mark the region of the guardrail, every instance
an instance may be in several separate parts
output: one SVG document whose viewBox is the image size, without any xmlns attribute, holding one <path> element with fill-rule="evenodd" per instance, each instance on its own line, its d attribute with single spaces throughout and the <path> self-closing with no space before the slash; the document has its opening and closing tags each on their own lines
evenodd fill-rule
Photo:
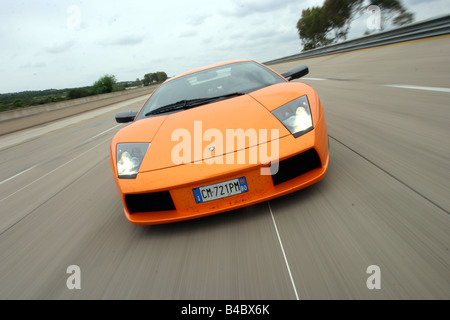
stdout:
<svg viewBox="0 0 450 320">
<path fill-rule="evenodd" d="M 386 31 L 377 33 L 362 37 L 327 46 L 322 47 L 310 50 L 297 54 L 273 60 L 265 62 L 263 63 L 268 65 L 305 59 L 333 54 L 381 46 L 397 43 L 450 34 L 450 14 L 444 16 L 415 23 L 409 25 Z"/>
</svg>

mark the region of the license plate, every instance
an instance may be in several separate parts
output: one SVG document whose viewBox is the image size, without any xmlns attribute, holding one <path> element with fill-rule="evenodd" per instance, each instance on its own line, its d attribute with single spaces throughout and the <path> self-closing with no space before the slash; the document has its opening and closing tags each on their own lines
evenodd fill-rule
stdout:
<svg viewBox="0 0 450 320">
<path fill-rule="evenodd" d="M 242 177 L 234 179 L 214 184 L 193 189 L 194 196 L 197 203 L 201 203 L 214 200 L 231 196 L 243 193 L 248 191 L 247 181 L 245 177 Z"/>
</svg>

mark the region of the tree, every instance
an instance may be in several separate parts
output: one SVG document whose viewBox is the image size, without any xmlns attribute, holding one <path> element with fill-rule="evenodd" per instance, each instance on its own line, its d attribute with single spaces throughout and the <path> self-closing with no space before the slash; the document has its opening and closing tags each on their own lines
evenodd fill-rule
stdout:
<svg viewBox="0 0 450 320">
<path fill-rule="evenodd" d="M 297 26 L 300 38 L 301 38 L 304 46 L 304 50 L 308 50 L 313 49 L 317 47 L 323 46 L 331 43 L 333 41 L 326 37 L 330 29 L 330 22 L 326 18 L 324 12 L 323 7 L 314 7 L 310 9 L 309 8 L 302 11 L 302 18 L 298 21 Z"/>
<path fill-rule="evenodd" d="M 94 94 L 98 94 L 109 93 L 113 91 L 117 81 L 114 75 L 105 75 L 97 81 L 94 84 L 91 89 L 91 93 Z"/>
<path fill-rule="evenodd" d="M 155 79 L 155 74 L 153 73 L 147 73 L 149 74 L 145 74 L 144 77 L 143 82 L 144 86 L 147 86 L 153 83 Z"/>
<path fill-rule="evenodd" d="M 393 24 L 399 26 L 412 23 L 414 19 L 414 15 L 413 14 L 408 12 L 405 10 L 401 10 L 399 15 L 393 19 Z"/>
<path fill-rule="evenodd" d="M 303 51 L 312 49 L 338 42 L 340 40 L 345 40 L 351 23 L 357 16 L 365 12 L 366 8 L 370 5 L 374 5 L 379 7 L 382 13 L 382 29 L 387 20 L 392 20 L 393 25 L 404 25 L 413 21 L 413 13 L 408 13 L 399 0 L 325 0 L 321 7 L 314 7 L 303 10 L 301 18 L 297 22 L 298 33 L 303 45 Z"/>
<path fill-rule="evenodd" d="M 381 29 L 383 30 L 385 25 L 388 20 L 392 20 L 394 25 L 402 25 L 413 22 L 413 14 L 406 11 L 401 4 L 399 0 L 372 0 L 372 5 L 375 5 L 379 7 L 382 13 Z M 394 15 L 397 13 L 398 14 L 395 18 Z"/>
<path fill-rule="evenodd" d="M 142 84 L 140 79 L 138 78 L 136 78 L 135 83 L 134 82 L 135 86 L 141 86 Z"/>
<path fill-rule="evenodd" d="M 149 73 L 144 75 L 143 83 L 145 87 L 146 86 L 147 86 L 154 83 L 161 83 L 165 81 L 168 77 L 166 73 L 164 72 L 156 72 L 154 73 Z"/>
<path fill-rule="evenodd" d="M 156 75 L 158 84 L 159 83 L 160 83 L 164 82 L 167 78 L 167 74 L 164 72 L 157 72 Z"/>
<path fill-rule="evenodd" d="M 364 0 L 326 0 L 323 5 L 323 10 L 324 14 L 328 21 L 329 27 L 329 32 L 333 31 L 335 36 L 333 42 L 336 42 L 340 40 L 345 40 L 350 27 L 351 22 L 353 21 L 357 12 L 361 12 L 363 7 Z"/>
</svg>

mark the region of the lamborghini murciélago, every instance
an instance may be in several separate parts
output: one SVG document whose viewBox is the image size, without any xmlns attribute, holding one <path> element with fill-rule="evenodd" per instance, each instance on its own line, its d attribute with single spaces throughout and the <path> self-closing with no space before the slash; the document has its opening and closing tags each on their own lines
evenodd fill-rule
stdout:
<svg viewBox="0 0 450 320">
<path fill-rule="evenodd" d="M 168 79 L 154 91 L 138 112 L 129 111 L 115 115 L 118 123 L 128 123 L 113 138 L 110 147 L 110 161 L 113 174 L 123 205 L 126 218 L 134 224 L 160 224 L 202 217 L 227 211 L 269 200 L 299 190 L 317 182 L 324 177 L 329 164 L 329 151 L 327 130 L 323 108 L 315 90 L 307 84 L 292 80 L 300 78 L 308 73 L 307 66 L 299 66 L 281 75 L 263 64 L 249 59 L 221 63 L 199 69 Z"/>
</svg>

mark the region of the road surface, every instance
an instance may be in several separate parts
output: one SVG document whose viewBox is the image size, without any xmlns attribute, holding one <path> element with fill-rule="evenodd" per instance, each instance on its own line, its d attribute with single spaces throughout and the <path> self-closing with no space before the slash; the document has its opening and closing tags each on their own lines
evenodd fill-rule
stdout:
<svg viewBox="0 0 450 320">
<path fill-rule="evenodd" d="M 191 221 L 155 226 L 135 226 L 125 219 L 109 164 L 109 142 L 122 125 L 114 122 L 114 115 L 122 111 L 139 109 L 146 96 L 50 124 L 0 137 L 0 299 L 254 299 L 258 300 L 351 299 L 450 299 L 450 133 L 449 129 L 450 117 L 450 37 L 437 38 L 271 66 L 281 73 L 298 64 L 308 64 L 311 73 L 301 80 L 312 85 L 318 92 L 324 106 L 330 139 L 330 167 L 324 179 L 316 185 L 281 198 L 242 209 Z M 68 266 L 79 266 L 81 289 L 68 289 Z M 368 288 L 379 280 L 380 288 Z"/>
</svg>

